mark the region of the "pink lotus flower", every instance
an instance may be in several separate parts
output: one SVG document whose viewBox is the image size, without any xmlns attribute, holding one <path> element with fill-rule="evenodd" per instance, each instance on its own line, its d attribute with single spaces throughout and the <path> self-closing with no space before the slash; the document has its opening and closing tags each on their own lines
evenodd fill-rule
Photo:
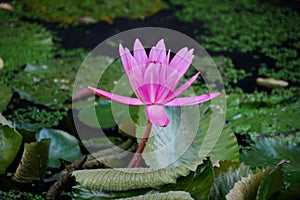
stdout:
<svg viewBox="0 0 300 200">
<path fill-rule="evenodd" d="M 119 51 L 124 68 L 137 98 L 131 98 L 110 93 L 93 87 L 89 87 L 94 93 L 109 100 L 128 105 L 133 105 L 137 106 L 142 105 L 146 105 L 146 115 L 151 123 L 160 126 L 168 126 L 169 120 L 164 109 L 164 106 L 185 106 L 202 103 L 211 99 L 219 95 L 221 93 L 204 94 L 199 96 L 185 97 L 177 97 L 197 79 L 199 72 L 195 75 L 187 82 L 176 89 L 176 87 L 180 79 L 188 69 L 193 59 L 193 49 L 190 50 L 186 47 L 181 49 L 170 62 L 170 51 L 166 52 L 165 44 L 163 39 L 158 42 L 156 46 L 152 47 L 148 57 L 145 50 L 140 41 L 136 39 L 132 56 L 128 48 L 124 48 L 120 43 Z"/>
</svg>

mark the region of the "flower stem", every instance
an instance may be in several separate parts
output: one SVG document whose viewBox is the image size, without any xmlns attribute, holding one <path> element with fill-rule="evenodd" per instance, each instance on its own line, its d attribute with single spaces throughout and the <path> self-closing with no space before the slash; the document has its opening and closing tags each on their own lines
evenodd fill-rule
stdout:
<svg viewBox="0 0 300 200">
<path fill-rule="evenodd" d="M 152 123 L 148 120 L 146 129 L 140 144 L 138 148 L 130 162 L 128 166 L 128 168 L 135 168 L 140 167 L 142 159 L 142 154 L 146 145 L 148 139 L 151 131 Z"/>
</svg>

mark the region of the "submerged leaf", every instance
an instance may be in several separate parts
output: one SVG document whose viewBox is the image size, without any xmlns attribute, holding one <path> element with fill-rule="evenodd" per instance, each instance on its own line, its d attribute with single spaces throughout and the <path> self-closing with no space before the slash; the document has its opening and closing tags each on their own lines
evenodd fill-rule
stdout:
<svg viewBox="0 0 300 200">
<path fill-rule="evenodd" d="M 74 162 L 75 161 L 81 157 L 81 154 L 78 140 L 73 136 L 65 132 L 60 130 L 50 129 L 42 129 L 41 131 L 36 134 L 36 138 L 39 142 L 43 139 L 49 138 L 51 139 L 51 143 L 49 153 L 49 165 L 50 167 L 59 168 L 61 164 L 59 160 L 60 159 L 70 162 Z"/>
<path fill-rule="evenodd" d="M 197 167 L 203 163 L 203 159 L 197 161 L 174 168 L 159 169 L 143 168 L 130 168 L 108 169 L 80 170 L 73 171 L 73 174 L 78 182 L 83 186 L 90 189 L 106 190 L 111 191 L 124 191 L 133 189 L 152 188 L 167 184 L 176 183 L 177 178 L 183 176 L 187 176 L 191 171 L 194 172 L 196 171 Z"/>
<path fill-rule="evenodd" d="M 7 168 L 12 162 L 19 151 L 21 143 L 22 143 L 22 137 L 15 129 L 6 124 L 6 123 L 7 123 L 4 117 L 0 114 L 0 150 L 1 154 L 0 159 L 0 174 L 5 173 L 5 172 Z M 5 124 L 7 125 L 3 125 L 1 124 Z"/>
<path fill-rule="evenodd" d="M 51 140 L 50 139 L 46 139 L 39 142 L 26 143 L 25 145 L 23 154 L 19 165 L 13 177 L 13 179 L 19 182 L 30 182 L 36 180 L 42 180 L 43 176 L 47 169 L 48 165 L 48 158 L 49 148 Z"/>
</svg>

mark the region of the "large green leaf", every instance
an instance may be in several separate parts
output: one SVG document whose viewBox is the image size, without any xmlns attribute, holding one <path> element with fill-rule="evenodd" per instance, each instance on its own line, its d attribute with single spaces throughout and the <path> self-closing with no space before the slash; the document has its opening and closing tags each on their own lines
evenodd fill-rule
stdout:
<svg viewBox="0 0 300 200">
<path fill-rule="evenodd" d="M 92 187 L 92 185 L 97 186 L 95 185 L 101 186 L 102 190 L 96 189 L 89 189 L 85 187 L 79 186 L 74 187 L 73 193 L 76 199 L 110 199 L 125 198 L 145 194 L 153 194 L 158 192 L 183 191 L 190 193 L 193 198 L 198 199 L 207 199 L 211 187 L 213 182 L 213 173 L 211 163 L 207 159 L 202 165 L 201 159 L 195 172 L 196 162 L 189 164 L 183 165 L 179 167 L 173 168 L 158 169 L 158 170 L 146 168 L 138 169 L 140 168 L 126 168 L 125 171 L 118 171 L 124 169 L 102 169 L 96 170 L 74 171 L 76 180 L 80 179 L 81 185 Z M 120 189 L 120 185 L 122 185 L 122 191 L 110 191 L 112 190 Z M 105 175 L 101 177 L 97 175 L 103 174 Z M 187 171 L 187 175 L 185 175 Z"/>
<path fill-rule="evenodd" d="M 299 158 L 300 152 L 300 146 L 289 142 L 287 143 L 271 138 L 265 138 L 265 139 L 257 141 L 255 145 L 248 151 L 242 152 L 241 156 L 241 160 L 247 164 L 251 166 L 260 167 L 271 166 L 275 166 L 282 160 L 288 160 L 291 162 L 288 164 L 283 166 L 284 176 L 284 180 L 288 182 L 291 187 L 300 187 L 300 156 Z"/>
<path fill-rule="evenodd" d="M 181 107 L 166 107 L 165 109 L 171 122 L 167 127 L 152 126 L 151 134 L 146 146 L 143 157 L 147 164 L 152 167 L 158 167 L 173 166 L 177 166 L 184 163 L 188 163 L 206 156 L 210 156 L 212 162 L 216 162 L 218 160 L 232 160 L 239 161 L 239 148 L 234 134 L 227 125 L 220 134 L 218 127 L 210 124 L 210 120 L 217 124 L 223 124 L 224 122 L 220 116 L 216 115 L 212 116 L 208 114 L 207 108 L 203 105 L 200 106 L 200 122 L 192 116 L 197 116 L 198 110 L 198 105 L 195 106 Z M 141 139 L 144 129 L 141 125 L 137 129 L 137 137 Z M 144 112 L 139 112 L 139 122 L 143 121 L 147 121 Z"/>
<path fill-rule="evenodd" d="M 22 136 L 13 128 L 7 125 L 2 125 L 2 124 L 7 122 L 1 122 L 4 120 L 0 120 L 0 152 L 2 152 L 0 158 L 0 174 L 5 173 L 5 172 L 7 168 L 12 162 L 17 154 L 20 148 L 21 142 L 22 144 Z M 2 117 L 1 113 L 0 115 L 0 119 Z"/>
<path fill-rule="evenodd" d="M 48 156 L 50 143 L 50 139 L 46 139 L 39 142 L 26 143 L 25 145 L 23 154 L 21 160 L 17 169 L 13 177 L 14 180 L 21 182 L 30 182 L 36 180 L 42 180 L 43 177 L 47 169 L 48 165 Z"/>
<path fill-rule="evenodd" d="M 177 178 L 183 176 L 187 176 L 191 171 L 194 172 L 196 171 L 197 167 L 203 163 L 203 159 L 197 161 L 174 168 L 157 169 L 149 168 L 129 168 L 107 169 L 81 170 L 77 170 L 72 173 L 75 177 L 77 182 L 78 182 L 83 186 L 90 189 L 106 190 L 111 191 L 124 191 L 133 189 L 152 188 L 167 184 L 176 183 Z"/>
<path fill-rule="evenodd" d="M 171 191 L 169 192 L 162 193 L 148 194 L 134 197 L 126 198 L 122 198 L 117 200 L 158 200 L 156 199 L 163 200 L 193 200 L 193 199 L 189 193 L 181 191 Z"/>
<path fill-rule="evenodd" d="M 0 112 L 1 112 L 6 109 L 6 107 L 10 100 L 12 95 L 12 89 L 4 84 L 0 82 L 0 97 L 1 95 L 0 104 Z"/>
<path fill-rule="evenodd" d="M 172 191 L 160 193 L 154 192 L 150 192 L 143 195 L 139 195 L 138 191 L 137 193 L 135 194 L 140 196 L 127 197 L 120 198 L 118 197 L 111 197 L 114 195 L 110 195 L 113 193 L 107 194 L 103 192 L 94 190 L 89 190 L 79 186 L 74 186 L 75 192 L 73 192 L 73 198 L 71 199 L 78 200 L 97 200 L 106 199 L 131 200 L 162 200 L 194 200 L 188 192 L 180 191 Z"/>
<path fill-rule="evenodd" d="M 73 136 L 65 132 L 60 130 L 50 129 L 42 129 L 40 132 L 36 133 L 36 138 L 39 142 L 43 139 L 50 138 L 51 140 L 50 148 L 49 153 L 49 166 L 52 167 L 58 168 L 62 165 L 61 164 L 59 160 L 60 159 L 70 162 L 74 162 L 75 161 L 81 157 L 81 154 L 78 140 Z"/>
</svg>

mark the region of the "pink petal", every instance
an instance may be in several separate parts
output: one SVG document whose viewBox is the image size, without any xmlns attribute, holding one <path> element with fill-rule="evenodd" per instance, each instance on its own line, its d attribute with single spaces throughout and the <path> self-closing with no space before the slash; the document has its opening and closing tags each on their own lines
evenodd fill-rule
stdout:
<svg viewBox="0 0 300 200">
<path fill-rule="evenodd" d="M 129 50 L 130 49 L 124 48 L 120 43 L 119 47 L 119 51 L 122 63 L 126 72 L 126 73 L 132 69 L 133 68 L 137 66 L 138 66 L 136 61 L 132 55 L 131 54 Z"/>
<path fill-rule="evenodd" d="M 156 45 L 157 46 L 152 47 L 149 54 L 149 62 L 159 63 L 160 64 L 164 64 L 166 60 L 166 50 L 165 46 L 164 41 L 162 38 Z"/>
<path fill-rule="evenodd" d="M 143 83 L 144 85 L 148 85 L 151 87 L 148 87 L 147 91 L 145 91 L 146 94 L 147 92 L 151 103 L 155 103 L 156 96 L 158 88 L 159 88 L 158 85 L 160 81 L 159 78 L 160 78 L 159 75 L 160 67 L 158 64 L 150 63 L 147 67 L 145 71 L 144 77 L 143 79 Z"/>
<path fill-rule="evenodd" d="M 216 97 L 217 96 L 221 94 L 222 93 L 213 93 L 209 94 L 205 94 L 198 96 L 188 97 L 176 98 L 169 102 L 163 105 L 168 106 L 185 106 L 197 104 L 204 102 Z"/>
<path fill-rule="evenodd" d="M 169 101 L 173 98 L 177 97 L 184 91 L 189 87 L 190 87 L 195 80 L 196 80 L 200 73 L 199 71 L 198 73 L 194 75 L 191 79 L 182 85 L 177 89 L 175 91 L 173 94 L 173 95 L 166 99 L 165 100 L 164 102 L 168 102 Z"/>
<path fill-rule="evenodd" d="M 192 49 L 188 51 L 188 48 L 186 47 L 184 48 L 183 48 L 178 52 L 177 53 L 171 61 L 169 65 L 172 68 L 176 70 L 182 75 L 184 74 L 189 67 L 192 62 L 192 61 L 194 57 L 193 53 L 193 49 Z"/>
<path fill-rule="evenodd" d="M 148 61 L 148 58 L 145 50 L 143 46 L 139 40 L 140 39 L 136 39 L 134 45 L 134 57 L 136 61 L 139 66 L 142 65 L 146 65 Z"/>
<path fill-rule="evenodd" d="M 106 99 L 123 104 L 130 105 L 144 105 L 144 103 L 138 99 L 136 98 L 132 98 L 118 95 L 107 92 L 93 87 L 87 87 L 94 93 Z"/>
<path fill-rule="evenodd" d="M 168 125 L 170 121 L 167 116 L 163 106 L 159 105 L 151 105 L 146 107 L 146 113 L 150 122 L 155 125 L 164 127 Z"/>
</svg>

